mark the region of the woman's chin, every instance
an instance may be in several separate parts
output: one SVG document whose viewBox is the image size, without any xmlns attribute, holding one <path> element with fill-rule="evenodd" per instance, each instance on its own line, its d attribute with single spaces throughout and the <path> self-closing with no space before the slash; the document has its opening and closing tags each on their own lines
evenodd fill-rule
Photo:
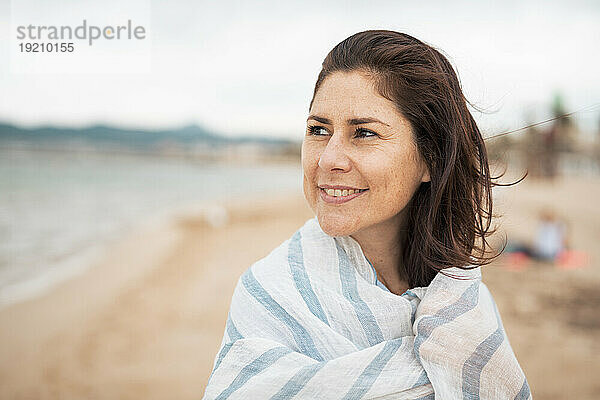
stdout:
<svg viewBox="0 0 600 400">
<path fill-rule="evenodd" d="M 348 236 L 356 231 L 355 226 L 356 221 L 350 219 L 350 218 L 342 216 L 336 216 L 328 214 L 325 215 L 321 214 L 317 214 L 317 218 L 319 222 L 321 228 L 327 235 L 332 236 Z"/>
</svg>

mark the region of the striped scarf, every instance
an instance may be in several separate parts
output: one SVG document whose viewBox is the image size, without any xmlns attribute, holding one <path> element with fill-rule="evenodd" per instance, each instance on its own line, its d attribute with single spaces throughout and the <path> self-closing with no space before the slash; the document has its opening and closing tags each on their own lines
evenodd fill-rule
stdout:
<svg viewBox="0 0 600 400">
<path fill-rule="evenodd" d="M 307 221 L 293 236 L 246 270 L 239 279 L 233 295 L 223 338 L 203 399 L 511 399 L 531 399 L 529 385 L 508 341 L 495 303 L 487 287 L 481 280 L 480 268 L 469 270 L 451 268 L 443 270 L 457 279 L 438 273 L 429 286 L 410 289 L 400 296 L 385 290 L 375 284 L 376 277 L 358 242 L 349 236 L 333 237 L 323 233 L 316 217 Z"/>
</svg>

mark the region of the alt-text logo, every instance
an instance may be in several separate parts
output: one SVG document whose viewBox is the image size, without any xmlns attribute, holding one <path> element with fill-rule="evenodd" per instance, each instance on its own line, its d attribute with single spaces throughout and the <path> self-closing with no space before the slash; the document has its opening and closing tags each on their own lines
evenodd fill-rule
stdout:
<svg viewBox="0 0 600 400">
<path fill-rule="evenodd" d="M 146 28 L 141 25 L 134 25 L 131 20 L 127 20 L 127 23 L 122 25 L 104 25 L 106 26 L 88 25 L 87 19 L 83 19 L 82 24 L 74 27 L 69 25 L 63 25 L 59 26 L 51 25 L 21 25 L 16 27 L 17 39 L 25 41 L 33 40 L 40 41 L 61 41 L 86 40 L 89 46 L 92 46 L 95 41 L 102 40 L 142 40 L 146 38 Z"/>
</svg>

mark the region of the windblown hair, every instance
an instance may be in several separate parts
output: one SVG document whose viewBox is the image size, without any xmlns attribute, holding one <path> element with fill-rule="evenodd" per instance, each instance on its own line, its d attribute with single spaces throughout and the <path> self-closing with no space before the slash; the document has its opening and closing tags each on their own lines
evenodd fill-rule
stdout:
<svg viewBox="0 0 600 400">
<path fill-rule="evenodd" d="M 385 30 L 369 30 L 352 35 L 335 46 L 326 57 L 316 83 L 309 109 L 322 82 L 332 73 L 338 71 L 363 73 L 372 78 L 378 93 L 394 103 L 399 111 L 410 123 L 418 150 L 429 169 L 431 180 L 420 185 L 408 206 L 406 233 L 404 242 L 400 275 L 411 287 L 428 286 L 438 271 L 451 267 L 469 269 L 488 264 L 500 253 L 489 255 L 491 247 L 487 239 L 495 230 L 491 228 L 492 210 L 492 186 L 501 185 L 492 181 L 500 177 L 491 177 L 484 140 L 474 119 L 467 107 L 467 102 L 454 69 L 445 56 L 429 45 L 407 34 Z"/>
</svg>

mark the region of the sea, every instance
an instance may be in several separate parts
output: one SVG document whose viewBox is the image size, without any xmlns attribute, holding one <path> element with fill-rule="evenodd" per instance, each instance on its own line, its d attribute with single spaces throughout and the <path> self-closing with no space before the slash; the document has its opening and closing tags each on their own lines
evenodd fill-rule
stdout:
<svg viewBox="0 0 600 400">
<path fill-rule="evenodd" d="M 283 163 L 259 165 L 233 165 L 156 156 L 66 151 L 42 151 L 23 148 L 0 148 L 0 308 L 39 295 L 59 283 L 89 268 L 92 260 L 101 255 L 107 244 L 117 240 L 145 219 L 209 202 L 249 194 L 293 192 L 302 193 L 302 173 L 300 163 Z"/>
</svg>

